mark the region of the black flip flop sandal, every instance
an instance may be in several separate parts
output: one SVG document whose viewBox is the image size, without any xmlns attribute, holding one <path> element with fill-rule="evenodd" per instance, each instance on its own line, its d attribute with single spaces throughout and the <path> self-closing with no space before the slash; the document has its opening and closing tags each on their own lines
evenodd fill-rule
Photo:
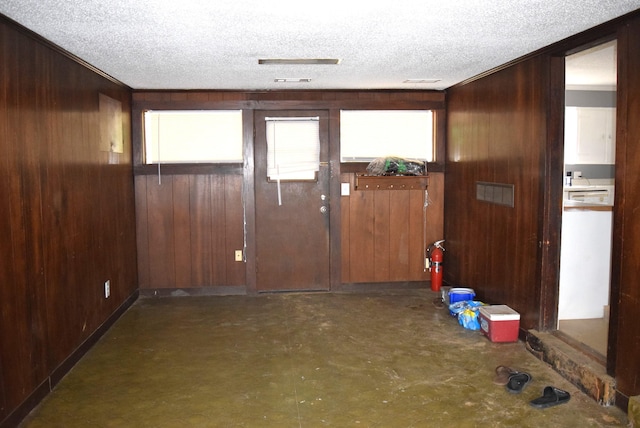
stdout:
<svg viewBox="0 0 640 428">
<path fill-rule="evenodd" d="M 508 381 L 506 385 L 506 389 L 511 393 L 517 394 L 522 392 L 522 391 L 531 380 L 532 378 L 530 374 L 524 372 L 520 372 L 514 374 L 510 376 Z"/>
<path fill-rule="evenodd" d="M 571 396 L 569 392 L 560 389 L 552 386 L 548 386 L 544 388 L 542 396 L 535 399 L 530 402 L 531 406 L 538 408 L 546 408 L 558 405 L 563 404 L 569 401 Z"/>
</svg>

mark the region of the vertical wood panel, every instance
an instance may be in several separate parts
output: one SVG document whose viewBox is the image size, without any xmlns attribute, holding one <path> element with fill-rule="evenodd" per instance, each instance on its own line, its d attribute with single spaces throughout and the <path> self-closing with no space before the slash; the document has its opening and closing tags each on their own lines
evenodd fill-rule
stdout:
<svg viewBox="0 0 640 428">
<path fill-rule="evenodd" d="M 429 235 L 424 232 L 432 229 L 431 235 L 442 233 L 442 225 L 438 223 L 438 229 L 435 228 L 436 224 L 432 224 L 426 221 L 426 213 L 424 207 L 425 192 L 421 190 L 410 190 L 408 210 L 409 216 L 409 230 L 408 251 L 409 263 L 408 267 L 407 280 L 412 281 L 424 281 L 430 278 L 425 271 L 425 265 L 424 261 L 426 248 L 425 237 Z M 440 174 L 430 174 L 429 183 L 429 188 L 431 188 L 435 182 L 432 177 Z M 439 193 L 435 190 L 434 197 Z M 437 205 L 432 208 L 436 209 Z"/>
<path fill-rule="evenodd" d="M 136 281 L 134 200 L 131 163 L 130 106 L 129 90 L 106 80 L 66 57 L 4 20 L 0 19 L 0 136 L 2 192 L 0 256 L 4 261 L 0 270 L 0 387 L 0 421 L 11 414 L 42 385 L 48 385 L 45 380 L 135 291 Z M 98 114 L 98 99 L 101 92 L 117 100 L 122 104 L 125 154 L 111 154 L 101 151 L 102 117 Z M 104 299 L 103 281 L 112 279 L 113 292 L 110 299 Z"/>
<path fill-rule="evenodd" d="M 175 282 L 175 246 L 174 233 L 172 176 L 162 176 L 160 183 L 157 176 L 147 176 L 148 225 L 149 235 L 148 239 L 149 245 L 150 273 L 150 283 L 157 288 L 172 287 Z"/>
<path fill-rule="evenodd" d="M 430 243 L 443 238 L 444 200 L 444 175 L 440 173 L 430 173 L 429 186 L 431 204 L 427 209 L 425 226 L 425 216 L 423 210 L 424 190 L 405 190 L 389 191 L 385 190 L 365 191 L 353 189 L 354 175 L 343 173 L 341 177 L 342 182 L 351 181 L 351 195 L 341 197 L 342 233 L 342 283 L 425 281 L 429 280 L 429 274 L 424 269 L 425 235 L 423 227 L 426 227 L 427 242 Z"/>
<path fill-rule="evenodd" d="M 417 194 L 414 199 L 420 199 L 420 203 L 424 204 L 424 199 L 426 196 L 428 205 L 425 210 L 426 222 L 426 246 L 434 242 L 445 238 L 444 233 L 444 191 L 445 175 L 442 173 L 430 173 L 428 191 L 426 195 L 422 194 L 418 197 Z M 424 265 L 424 260 L 421 260 L 420 264 Z M 423 257 L 425 256 L 423 248 Z M 412 212 L 415 213 L 415 208 Z"/>
<path fill-rule="evenodd" d="M 136 177 L 136 183 L 139 229 L 138 243 L 139 263 L 149 271 L 148 275 L 141 271 L 141 288 L 193 288 L 219 286 L 246 285 L 245 263 L 234 261 L 234 250 L 242 250 L 244 238 L 242 188 L 243 176 L 222 174 L 206 175 L 162 175 L 162 185 L 158 186 L 158 178 L 154 175 Z"/>
<path fill-rule="evenodd" d="M 224 197 L 225 203 L 225 221 L 226 239 L 223 257 L 227 260 L 225 285 L 244 285 L 246 281 L 245 278 L 245 262 L 235 262 L 235 250 L 243 250 L 244 240 L 244 216 L 242 198 L 237 195 L 242 195 L 243 183 L 243 176 L 231 176 L 229 175 L 225 177 Z"/>
<path fill-rule="evenodd" d="M 174 240 L 175 248 L 174 252 L 175 260 L 175 282 L 174 287 L 181 288 L 188 288 L 192 286 L 192 279 L 191 275 L 192 267 L 191 240 L 190 205 L 189 176 L 183 175 L 173 176 L 172 198 L 173 204 Z"/>
<path fill-rule="evenodd" d="M 192 226 L 191 231 L 191 251 L 193 259 L 198 262 L 192 264 L 192 277 L 193 285 L 197 287 L 206 286 L 211 284 L 212 272 L 212 224 L 211 211 L 211 183 L 208 176 L 200 175 L 196 175 L 190 177 L 190 192 L 191 222 Z"/>
<path fill-rule="evenodd" d="M 137 262 L 138 270 L 138 286 L 141 288 L 146 288 L 150 286 L 150 270 L 148 226 L 149 222 L 148 216 L 147 195 L 147 176 L 137 176 L 135 179 L 135 195 L 136 217 Z"/>
<path fill-rule="evenodd" d="M 350 214 L 349 218 L 350 226 L 350 246 L 349 261 L 350 277 L 352 282 L 366 282 L 371 280 L 375 271 L 374 258 L 375 245 L 374 234 L 374 216 L 372 215 L 374 208 L 373 198 L 369 194 L 372 192 L 360 191 L 354 191 L 350 197 Z"/>
<path fill-rule="evenodd" d="M 638 71 L 640 64 L 640 53 L 637 48 L 640 41 L 640 19 L 636 18 L 621 32 L 618 44 L 619 72 L 618 86 L 619 98 L 618 102 L 616 156 L 616 188 L 614 218 L 614 237 L 612 281 L 619 281 L 611 285 L 618 290 L 611 295 L 617 299 L 612 302 L 612 322 L 617 318 L 617 323 L 610 327 L 616 331 L 612 337 L 615 341 L 615 361 L 614 365 L 617 389 L 627 396 L 640 395 L 640 365 L 637 360 L 640 353 L 640 289 L 638 285 L 638 272 L 640 272 L 640 218 L 637 213 L 637 209 L 640 205 L 640 187 L 638 183 L 638 172 L 640 168 L 640 120 L 640 78 Z"/>
<path fill-rule="evenodd" d="M 546 63 L 544 57 L 537 57 L 451 91 L 449 101 L 448 160 L 445 199 L 448 215 L 444 225 L 447 243 L 445 279 L 453 285 L 469 286 L 474 288 L 481 299 L 489 303 L 504 303 L 521 312 L 521 325 L 525 328 L 538 327 L 539 297 L 537 281 L 539 216 L 542 212 L 541 169 L 546 140 L 546 121 L 544 101 L 545 89 L 540 78 Z M 478 201 L 475 196 L 475 185 L 477 181 L 515 184 L 515 208 L 510 208 Z"/>
<path fill-rule="evenodd" d="M 2 64 L 2 95 L 0 102 L 5 102 L 0 109 L 0 120 L 3 133 L 0 143 L 3 151 L 2 164 L 4 178 L 2 188 L 4 202 L 1 209 L 4 227 L 1 244 L 3 255 L 9 255 L 0 269 L 2 277 L 0 300 L 2 320 L 0 324 L 0 362 L 3 392 L 3 405 L 0 409 L 0 420 L 7 416 L 36 385 L 39 379 L 33 379 L 31 367 L 43 365 L 44 361 L 38 359 L 38 355 L 32 355 L 32 335 L 30 331 L 33 322 L 31 308 L 37 313 L 38 300 L 31 302 L 32 296 L 31 284 L 29 283 L 27 262 L 31 256 L 27 253 L 27 224 L 23 204 L 29 201 L 23 201 L 23 171 L 25 167 L 22 152 L 26 144 L 21 130 L 27 123 L 21 122 L 20 108 L 24 108 L 19 95 L 27 92 L 18 61 L 4 60 Z M 4 26 L 0 24 L 0 47 L 2 54 L 0 58 L 20 58 L 19 40 Z M 24 117 L 27 122 L 32 117 Z M 12 76 L 11 80 L 3 76 Z"/>
<path fill-rule="evenodd" d="M 351 208 L 350 201 L 350 196 L 340 196 L 340 202 L 341 228 L 340 232 L 341 236 L 341 264 L 342 268 L 341 283 L 350 283 L 351 281 L 350 268 L 350 235 L 351 237 L 350 219 Z M 347 174 L 343 173 L 341 176 L 341 183 L 349 183 L 350 189 L 349 193 L 352 194 L 354 192 L 353 179 L 353 174 Z"/>
<path fill-rule="evenodd" d="M 390 280 L 391 276 L 392 262 L 390 259 L 390 254 L 395 254 L 395 250 L 391 241 L 392 237 L 390 225 L 390 215 L 391 211 L 390 200 L 390 191 L 377 191 L 373 192 L 363 192 L 365 197 L 372 199 L 373 203 L 373 211 L 366 214 L 373 217 L 374 228 L 373 245 L 373 254 L 371 277 L 377 282 L 386 282 Z"/>
<path fill-rule="evenodd" d="M 231 261 L 231 254 L 227 252 L 226 241 L 226 232 L 227 234 L 226 221 L 225 184 L 225 176 L 221 175 L 209 176 L 210 181 L 211 201 L 211 214 L 212 221 L 211 232 L 212 236 L 211 247 L 211 263 L 212 269 L 209 284 L 225 284 L 227 263 Z"/>
<path fill-rule="evenodd" d="M 409 270 L 409 265 L 410 227 L 410 191 L 403 190 L 401 191 L 389 191 L 390 195 L 388 204 L 394 215 L 388 220 L 389 236 L 389 241 L 388 245 L 390 254 L 390 276 L 389 280 L 400 281 L 408 281 L 410 277 Z"/>
</svg>

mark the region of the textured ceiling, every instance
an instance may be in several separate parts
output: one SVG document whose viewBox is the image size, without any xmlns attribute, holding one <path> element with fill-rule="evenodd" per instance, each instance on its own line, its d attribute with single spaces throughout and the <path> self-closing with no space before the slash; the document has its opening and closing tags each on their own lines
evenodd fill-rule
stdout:
<svg viewBox="0 0 640 428">
<path fill-rule="evenodd" d="M 1 0 L 0 12 L 84 60 L 90 64 L 135 89 L 214 89 L 247 90 L 290 89 L 443 89 L 579 32 L 640 8 L 640 0 L 581 0 L 563 1 L 527 0 L 395 0 L 301 2 L 288 0 Z M 336 58 L 342 61 L 337 65 L 258 65 L 259 58 Z M 276 78 L 310 78 L 308 83 L 275 83 Z M 402 83 L 408 79 L 441 79 L 435 83 Z"/>
<path fill-rule="evenodd" d="M 614 40 L 574 54 L 566 57 L 566 76 L 565 83 L 567 89 L 612 90 L 616 90 L 617 80 L 617 42 Z"/>
</svg>

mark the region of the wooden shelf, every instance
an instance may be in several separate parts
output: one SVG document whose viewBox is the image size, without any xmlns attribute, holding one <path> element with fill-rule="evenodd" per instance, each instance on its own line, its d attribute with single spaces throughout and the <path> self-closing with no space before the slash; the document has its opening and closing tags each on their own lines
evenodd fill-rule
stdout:
<svg viewBox="0 0 640 428">
<path fill-rule="evenodd" d="M 373 176 L 356 174 L 355 179 L 355 190 L 415 190 L 426 189 L 428 185 L 428 176 Z"/>
</svg>

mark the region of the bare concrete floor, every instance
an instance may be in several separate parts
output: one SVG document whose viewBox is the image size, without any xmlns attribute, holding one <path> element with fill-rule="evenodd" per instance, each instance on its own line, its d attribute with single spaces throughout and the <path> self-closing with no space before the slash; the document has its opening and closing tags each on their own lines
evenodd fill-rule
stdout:
<svg viewBox="0 0 640 428">
<path fill-rule="evenodd" d="M 602 408 L 533 355 L 521 343 L 493 344 L 478 332 L 464 330 L 444 309 L 436 309 L 431 302 L 436 295 L 427 290 L 365 294 L 278 294 L 246 296 L 139 299 L 24 422 L 23 427 L 420 427 L 592 427 L 628 425 L 625 413 L 616 407 Z M 531 374 L 534 378 L 521 394 L 512 394 L 492 382 L 497 365 L 506 365 Z M 531 407 L 529 401 L 539 396 L 548 384 L 570 391 L 572 399 L 566 404 L 542 410 Z"/>
</svg>

